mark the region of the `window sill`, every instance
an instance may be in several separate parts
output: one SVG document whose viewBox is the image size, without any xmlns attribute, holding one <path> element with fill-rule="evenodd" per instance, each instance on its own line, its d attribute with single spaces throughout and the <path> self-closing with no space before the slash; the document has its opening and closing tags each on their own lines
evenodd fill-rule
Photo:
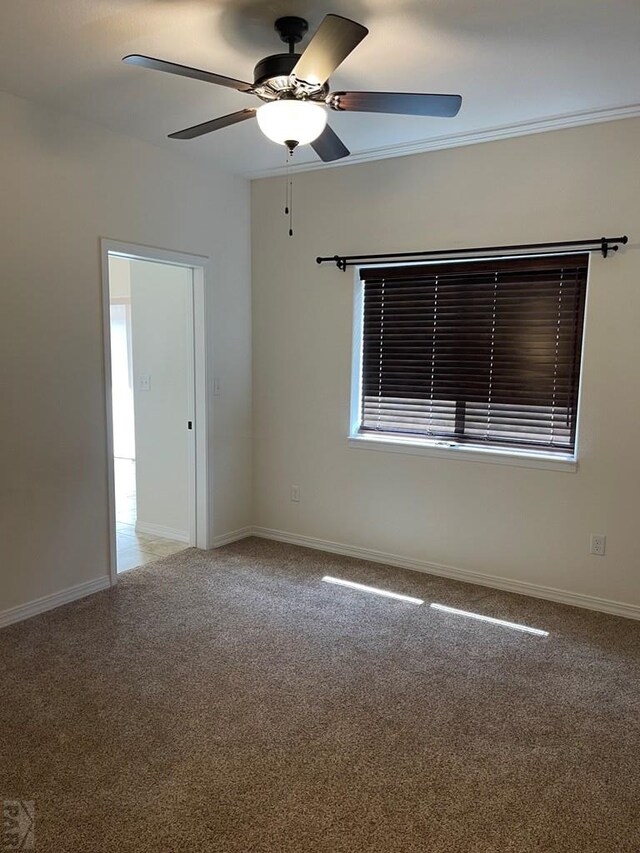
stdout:
<svg viewBox="0 0 640 853">
<path fill-rule="evenodd" d="M 353 448 L 424 456 L 461 461 L 466 461 L 559 471 L 568 473 L 577 471 L 578 463 L 574 457 L 564 457 L 539 453 L 463 447 L 459 445 L 450 446 L 427 440 L 377 436 L 373 437 L 358 434 L 349 436 L 349 446 Z"/>
</svg>

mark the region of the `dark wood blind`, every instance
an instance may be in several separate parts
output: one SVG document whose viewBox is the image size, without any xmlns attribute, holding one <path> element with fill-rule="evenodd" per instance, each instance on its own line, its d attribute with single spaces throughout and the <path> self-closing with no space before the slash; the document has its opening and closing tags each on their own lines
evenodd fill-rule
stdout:
<svg viewBox="0 0 640 853">
<path fill-rule="evenodd" d="M 364 290 L 361 432 L 419 436 L 486 447 L 517 448 L 567 454 L 574 452 L 588 254 L 498 259 L 360 269 Z"/>
</svg>

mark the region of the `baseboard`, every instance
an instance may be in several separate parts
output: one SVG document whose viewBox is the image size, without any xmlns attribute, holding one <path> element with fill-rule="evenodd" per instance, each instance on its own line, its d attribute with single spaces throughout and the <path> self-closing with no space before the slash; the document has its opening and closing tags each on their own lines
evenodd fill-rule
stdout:
<svg viewBox="0 0 640 853">
<path fill-rule="evenodd" d="M 254 535 L 254 529 L 250 526 L 240 528 L 218 536 L 214 537 L 212 547 L 215 549 L 251 536 Z"/>
<path fill-rule="evenodd" d="M 312 537 L 302 536 L 279 530 L 260 527 L 255 527 L 251 533 L 255 536 L 328 552 L 412 570 L 515 593 L 632 619 L 640 620 L 640 606 L 623 603 L 544 586 L 471 571 L 441 564 L 407 558 L 371 549 L 348 545 Z"/>
<path fill-rule="evenodd" d="M 135 528 L 136 532 L 173 540 L 190 544 L 190 533 L 183 530 L 175 529 L 162 525 L 145 522 L 136 521 Z"/>
<path fill-rule="evenodd" d="M 27 619 L 110 587 L 110 580 L 108 576 L 79 584 L 62 591 L 48 595 L 25 604 L 0 612 L 0 628 Z"/>
<path fill-rule="evenodd" d="M 539 585 L 461 569 L 446 565 L 408 558 L 376 550 L 291 533 L 275 529 L 247 526 L 216 537 L 213 542 L 214 549 L 251 536 L 278 541 L 299 546 L 411 570 L 520 594 L 636 620 L 640 620 L 640 606 L 622 603 Z M 110 578 L 104 577 L 73 586 L 67 589 L 0 612 L 0 628 L 32 617 L 110 587 Z"/>
</svg>

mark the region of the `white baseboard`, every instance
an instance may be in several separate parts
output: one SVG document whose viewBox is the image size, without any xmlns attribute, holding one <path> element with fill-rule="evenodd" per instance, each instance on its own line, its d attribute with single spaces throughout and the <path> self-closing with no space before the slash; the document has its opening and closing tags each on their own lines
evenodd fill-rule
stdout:
<svg viewBox="0 0 640 853">
<path fill-rule="evenodd" d="M 240 528 L 225 534 L 214 537 L 212 547 L 215 549 L 251 536 L 254 535 L 254 528 L 248 526 L 246 527 Z"/>
<path fill-rule="evenodd" d="M 25 604 L 14 607 L 0 612 L 0 628 L 32 617 L 110 587 L 111 583 L 109 577 L 105 577 L 79 584 L 62 591 L 48 595 Z"/>
<path fill-rule="evenodd" d="M 640 606 L 627 604 L 543 586 L 470 571 L 446 565 L 408 558 L 393 554 L 268 528 L 247 526 L 214 538 L 213 547 L 217 548 L 251 536 L 283 542 L 322 551 L 393 566 L 538 598 L 632 619 L 640 620 Z M 18 622 L 105 589 L 111 585 L 108 576 L 73 586 L 67 589 L 0 612 L 0 628 Z"/>
<path fill-rule="evenodd" d="M 181 542 L 190 543 L 190 535 L 188 531 L 175 529 L 162 525 L 146 522 L 136 521 L 135 530 L 139 533 L 155 536 Z"/>
<path fill-rule="evenodd" d="M 431 562 L 413 559 L 370 549 L 289 533 L 285 531 L 259 527 L 255 527 L 251 534 L 255 536 L 328 552 L 398 567 L 484 586 L 623 617 L 640 620 L 640 606 L 613 601 L 535 584 L 471 571 Z"/>
</svg>

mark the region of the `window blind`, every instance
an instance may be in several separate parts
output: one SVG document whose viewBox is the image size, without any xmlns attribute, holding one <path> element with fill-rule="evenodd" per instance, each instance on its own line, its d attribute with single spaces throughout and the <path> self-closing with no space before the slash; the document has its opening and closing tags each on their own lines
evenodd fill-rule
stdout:
<svg viewBox="0 0 640 853">
<path fill-rule="evenodd" d="M 489 259 L 360 269 L 364 290 L 361 417 L 360 431 L 420 437 L 486 447 L 524 449 L 571 455 L 575 448 L 577 410 L 588 254 Z"/>
</svg>

